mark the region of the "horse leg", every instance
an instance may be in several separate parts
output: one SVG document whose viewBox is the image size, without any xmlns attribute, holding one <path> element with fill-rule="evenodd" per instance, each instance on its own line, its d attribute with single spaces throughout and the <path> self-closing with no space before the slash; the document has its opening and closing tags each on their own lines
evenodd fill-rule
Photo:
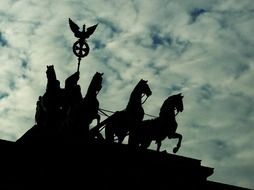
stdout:
<svg viewBox="0 0 254 190">
<path fill-rule="evenodd" d="M 123 141 L 125 137 L 124 135 L 118 135 L 118 143 L 121 144 L 122 144 Z"/>
<path fill-rule="evenodd" d="M 159 151 L 161 146 L 161 140 L 156 140 L 157 147 L 157 151 Z"/>
<path fill-rule="evenodd" d="M 110 128 L 113 126 L 110 126 L 106 125 L 105 128 L 105 136 L 106 142 L 111 143 L 115 142 L 114 141 L 114 133 L 112 129 Z"/>
<path fill-rule="evenodd" d="M 100 118 L 101 118 L 99 114 L 96 115 L 97 125 L 100 123 Z"/>
<path fill-rule="evenodd" d="M 176 146 L 176 147 L 173 148 L 173 153 L 176 153 L 179 149 L 181 147 L 182 135 L 177 133 L 175 133 L 171 136 L 168 136 L 168 138 L 178 138 L 178 142 Z"/>
<path fill-rule="evenodd" d="M 133 130 L 133 129 L 129 131 L 129 133 L 128 144 L 133 147 L 138 147 L 139 146 L 138 137 L 137 130 Z"/>
</svg>

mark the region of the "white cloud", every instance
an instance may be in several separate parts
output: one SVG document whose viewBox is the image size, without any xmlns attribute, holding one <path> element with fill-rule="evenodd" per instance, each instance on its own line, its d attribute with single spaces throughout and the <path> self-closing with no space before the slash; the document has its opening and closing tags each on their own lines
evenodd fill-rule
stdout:
<svg viewBox="0 0 254 190">
<path fill-rule="evenodd" d="M 101 107 L 115 111 L 122 109 L 126 106 L 130 93 L 138 81 L 143 78 L 149 81 L 153 94 L 144 105 L 145 111 L 156 116 L 162 103 L 171 94 L 183 92 L 185 109 L 177 118 L 179 125 L 178 131 L 184 135 L 183 147 L 179 150 L 181 154 L 203 160 L 203 163 L 215 168 L 215 173 L 213 179 L 231 184 L 254 187 L 252 180 L 253 170 L 246 169 L 252 167 L 253 153 L 253 133 L 252 126 L 254 122 L 253 81 L 253 50 L 254 42 L 251 37 L 254 29 L 253 8 L 254 4 L 249 0 L 237 1 L 178 1 L 89 1 L 9 1 L 5 0 L 0 2 L 0 30 L 1 38 L 6 44 L 1 46 L 0 60 L 1 64 L 0 76 L 0 98 L 0 137 L 4 139 L 15 140 L 33 125 L 34 121 L 35 106 L 38 96 L 43 94 L 46 86 L 46 65 L 54 64 L 59 79 L 62 87 L 65 79 L 77 69 L 77 60 L 72 53 L 72 45 L 76 40 L 68 26 L 68 18 L 70 17 L 81 26 L 84 22 L 88 26 L 99 23 L 95 32 L 88 41 L 92 51 L 81 63 L 81 75 L 80 82 L 84 96 L 89 83 L 95 71 L 104 72 L 104 82 L 103 88 L 98 97 Z M 170 150 L 175 143 L 171 141 L 165 141 L 163 147 Z M 191 13 L 195 15 L 195 19 L 191 18 Z M 240 181 L 234 180 L 239 176 Z"/>
</svg>

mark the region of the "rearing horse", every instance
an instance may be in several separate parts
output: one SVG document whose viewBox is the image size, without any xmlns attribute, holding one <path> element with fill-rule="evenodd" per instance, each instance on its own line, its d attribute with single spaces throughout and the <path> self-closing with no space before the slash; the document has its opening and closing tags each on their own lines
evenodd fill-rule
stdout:
<svg viewBox="0 0 254 190">
<path fill-rule="evenodd" d="M 42 106 L 43 104 L 45 114 L 47 118 L 48 119 L 45 118 L 47 124 L 45 125 L 52 125 L 50 126 L 58 125 L 59 119 L 60 121 L 61 109 L 60 109 L 62 102 L 62 91 L 60 87 L 60 82 L 57 80 L 55 71 L 53 65 L 51 65 L 47 66 L 46 74 L 47 76 L 47 85 L 45 94 L 42 96 L 41 101 Z"/>
<path fill-rule="evenodd" d="M 148 148 L 152 141 L 155 140 L 157 144 L 157 151 L 159 151 L 161 146 L 161 143 L 167 136 L 169 139 L 174 138 L 178 138 L 178 142 L 176 147 L 172 150 L 175 154 L 179 149 L 181 145 L 182 138 L 181 134 L 176 133 L 176 130 L 178 125 L 176 121 L 175 117 L 178 113 L 183 111 L 184 107 L 183 106 L 183 100 L 182 102 L 183 97 L 180 92 L 180 94 L 169 96 L 164 102 L 160 110 L 160 112 L 159 117 L 155 118 L 156 119 L 146 120 L 142 121 L 141 126 L 138 128 L 137 133 L 138 140 L 141 147 Z"/>
<path fill-rule="evenodd" d="M 99 102 L 97 99 L 97 95 L 100 91 L 102 87 L 103 73 L 96 72 L 92 79 L 92 80 L 89 86 L 86 94 L 81 103 L 81 105 L 84 109 L 85 107 L 84 114 L 84 115 L 86 119 L 87 125 L 90 125 L 94 119 L 97 119 L 97 125 L 100 121 L 100 116 L 98 113 L 99 106 Z"/>
<path fill-rule="evenodd" d="M 142 107 L 142 105 L 146 100 L 152 93 L 147 83 L 148 81 L 141 79 L 135 87 L 130 96 L 129 102 L 124 110 L 116 112 L 91 130 L 91 132 L 97 131 L 103 126 L 105 126 L 105 135 L 106 141 L 110 143 L 114 142 L 114 137 L 117 136 L 118 138 L 118 143 L 122 143 L 125 137 L 129 134 L 129 137 L 128 144 L 134 144 L 135 139 L 133 135 L 135 134 L 134 132 L 136 128 L 140 123 L 143 119 L 144 115 L 144 111 Z M 142 97 L 146 94 L 146 98 L 144 102 L 142 102 Z"/>
<path fill-rule="evenodd" d="M 89 126 L 95 118 L 96 119 L 98 124 L 100 121 L 100 116 L 98 113 L 99 106 L 99 102 L 97 99 L 97 95 L 101 89 L 102 87 L 102 77 L 103 73 L 100 73 L 96 72 L 92 79 L 87 91 L 86 95 L 73 111 L 70 113 L 71 125 L 74 125 L 75 129 L 73 129 L 75 136 L 77 136 L 81 138 L 86 137 L 84 138 L 88 138 Z"/>
</svg>

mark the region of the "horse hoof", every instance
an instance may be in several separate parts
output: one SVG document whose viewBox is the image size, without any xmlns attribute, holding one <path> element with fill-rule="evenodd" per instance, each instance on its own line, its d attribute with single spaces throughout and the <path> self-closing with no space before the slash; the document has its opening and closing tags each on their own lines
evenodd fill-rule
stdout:
<svg viewBox="0 0 254 190">
<path fill-rule="evenodd" d="M 173 153 L 176 153 L 177 152 L 179 148 L 178 147 L 174 147 L 176 148 L 173 148 Z"/>
</svg>

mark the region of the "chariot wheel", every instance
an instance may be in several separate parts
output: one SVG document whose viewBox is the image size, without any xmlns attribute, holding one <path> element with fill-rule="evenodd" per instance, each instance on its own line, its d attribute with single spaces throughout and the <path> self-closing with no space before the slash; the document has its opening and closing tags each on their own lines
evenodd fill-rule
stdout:
<svg viewBox="0 0 254 190">
<path fill-rule="evenodd" d="M 85 42 L 87 41 L 81 41 L 80 40 L 76 41 L 73 45 L 73 52 L 77 57 L 82 58 L 88 55 L 89 53 L 90 48 L 89 47 L 87 43 Z"/>
</svg>

